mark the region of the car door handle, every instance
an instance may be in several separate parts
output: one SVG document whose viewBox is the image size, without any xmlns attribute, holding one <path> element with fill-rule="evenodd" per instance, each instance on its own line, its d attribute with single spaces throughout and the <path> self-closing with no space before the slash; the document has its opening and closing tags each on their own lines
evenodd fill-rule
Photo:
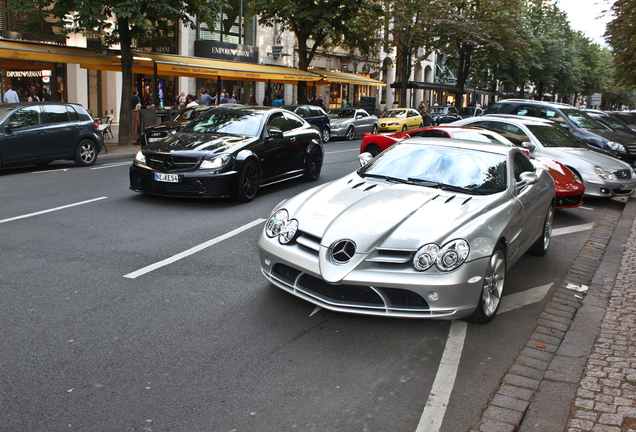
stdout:
<svg viewBox="0 0 636 432">
<path fill-rule="evenodd" d="M 296 137 L 295 136 L 291 136 L 290 135 L 289 140 L 292 142 L 296 141 Z"/>
</svg>

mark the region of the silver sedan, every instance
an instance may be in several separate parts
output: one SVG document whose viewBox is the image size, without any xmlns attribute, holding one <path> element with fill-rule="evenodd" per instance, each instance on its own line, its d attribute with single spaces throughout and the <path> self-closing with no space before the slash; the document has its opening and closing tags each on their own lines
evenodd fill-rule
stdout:
<svg viewBox="0 0 636 432">
<path fill-rule="evenodd" d="M 353 108 L 339 108 L 330 110 L 328 113 L 330 119 L 331 133 L 331 137 L 343 137 L 348 140 L 353 140 L 357 136 L 361 136 L 365 133 L 377 133 L 379 130 L 378 118 L 369 114 L 366 110 Z"/>
<path fill-rule="evenodd" d="M 333 311 L 390 317 L 454 319 L 465 317 L 474 322 L 485 323 L 493 319 L 499 307 L 507 271 L 527 251 L 540 256 L 546 253 L 550 243 L 555 197 L 553 180 L 544 169 L 536 169 L 520 148 L 450 139 L 414 138 L 398 143 L 375 158 L 366 152 L 359 156 L 363 165 L 359 170 L 341 179 L 313 188 L 279 204 L 268 219 L 259 241 L 260 264 L 263 275 L 275 285 L 307 301 Z"/>
<path fill-rule="evenodd" d="M 480 117 L 466 119 L 451 123 L 455 126 L 469 126 L 485 128 L 499 133 L 517 145 L 527 149 L 531 157 L 546 157 L 556 160 L 565 165 L 576 175 L 581 179 L 585 187 L 585 195 L 597 197 L 629 196 L 634 194 L 636 190 L 636 175 L 629 165 L 600 150 L 587 147 L 567 130 L 551 121 L 521 116 L 497 115 L 488 115 Z"/>
</svg>

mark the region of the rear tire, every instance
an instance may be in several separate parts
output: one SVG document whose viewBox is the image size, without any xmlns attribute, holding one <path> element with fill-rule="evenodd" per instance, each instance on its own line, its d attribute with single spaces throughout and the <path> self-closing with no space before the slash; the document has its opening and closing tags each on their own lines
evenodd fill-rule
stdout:
<svg viewBox="0 0 636 432">
<path fill-rule="evenodd" d="M 354 139 L 356 134 L 355 135 L 355 130 L 353 126 L 350 126 L 347 131 L 346 136 L 345 135 L 346 140 L 350 141 Z"/>
<path fill-rule="evenodd" d="M 550 244 L 552 233 L 552 229 L 554 213 L 554 208 L 551 204 L 544 220 L 543 228 L 541 236 L 531 247 L 528 251 L 528 254 L 536 256 L 544 256 L 547 252 Z"/>
<path fill-rule="evenodd" d="M 328 128 L 324 128 L 321 133 L 322 142 L 325 143 L 326 143 L 329 141 L 330 137 L 330 131 Z"/>
<path fill-rule="evenodd" d="M 506 260 L 503 246 L 499 243 L 495 248 L 489 260 L 488 266 L 485 274 L 477 308 L 471 315 L 466 318 L 469 322 L 481 324 L 485 324 L 491 321 L 495 317 L 500 305 L 505 281 L 506 271 Z"/>
<path fill-rule="evenodd" d="M 236 199 L 243 202 L 249 202 L 255 197 L 260 185 L 260 172 L 256 163 L 253 160 L 249 159 L 244 162 L 239 174 L 237 189 Z"/>
<path fill-rule="evenodd" d="M 96 162 L 97 156 L 98 151 L 94 143 L 90 140 L 84 138 L 79 144 L 76 150 L 75 163 L 80 166 L 91 166 Z"/>
<path fill-rule="evenodd" d="M 374 125 L 371 132 L 373 134 L 377 134 L 379 130 L 378 125 Z"/>
</svg>

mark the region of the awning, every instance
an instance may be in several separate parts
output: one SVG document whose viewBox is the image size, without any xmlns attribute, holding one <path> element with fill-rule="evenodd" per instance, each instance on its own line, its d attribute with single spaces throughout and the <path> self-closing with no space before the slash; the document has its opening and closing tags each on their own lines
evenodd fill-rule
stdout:
<svg viewBox="0 0 636 432">
<path fill-rule="evenodd" d="M 85 64 L 94 67 L 105 66 L 112 64 L 110 56 L 106 56 L 91 49 L 48 44 L 44 44 L 18 41 L 0 40 L 0 59 L 37 62 L 54 63 L 68 63 Z"/>
<path fill-rule="evenodd" d="M 333 82 L 345 83 L 361 85 L 367 85 L 379 87 L 384 86 L 386 83 L 361 75 L 350 73 L 333 72 L 322 70 L 314 69 L 311 71 L 317 74 L 324 78 L 324 84 L 327 84 Z"/>
<path fill-rule="evenodd" d="M 228 80 L 255 81 L 265 82 L 270 81 L 279 83 L 296 84 L 300 81 L 313 82 L 322 79 L 317 74 L 287 67 L 233 62 L 195 57 L 186 57 L 174 55 L 149 53 L 133 51 L 133 71 L 136 73 L 153 74 L 156 65 L 158 75 L 180 76 L 209 78 L 213 77 Z M 112 57 L 112 66 L 121 69 L 121 57 Z"/>
<path fill-rule="evenodd" d="M 407 88 L 414 89 L 419 89 L 439 91 L 447 92 L 452 93 L 458 93 L 459 89 L 455 86 L 450 84 L 446 84 L 427 82 L 421 82 L 409 81 L 407 84 Z M 472 94 L 497 95 L 497 92 L 493 92 L 488 90 L 477 89 L 470 87 L 464 87 L 464 94 Z M 391 88 L 402 88 L 402 82 L 396 82 L 390 85 Z"/>
</svg>

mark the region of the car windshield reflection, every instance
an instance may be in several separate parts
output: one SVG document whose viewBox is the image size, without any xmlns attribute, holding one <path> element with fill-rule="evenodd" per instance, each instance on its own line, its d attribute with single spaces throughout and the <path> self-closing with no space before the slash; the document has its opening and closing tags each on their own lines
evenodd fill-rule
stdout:
<svg viewBox="0 0 636 432">
<path fill-rule="evenodd" d="M 360 170 L 359 174 L 363 177 L 385 178 L 387 181 L 405 183 L 429 187 L 466 192 L 481 195 L 488 195 L 504 191 L 507 187 L 506 174 L 506 159 L 504 155 L 477 151 L 468 151 L 464 149 L 430 145 L 412 144 L 403 142 L 386 151 Z"/>
<path fill-rule="evenodd" d="M 527 125 L 528 128 L 535 136 L 539 140 L 543 146 L 548 147 L 582 148 L 574 136 L 550 125 Z"/>
<path fill-rule="evenodd" d="M 328 113 L 329 118 L 333 119 L 342 118 L 354 118 L 355 114 L 355 110 L 353 109 L 344 109 L 340 110 L 330 110 Z"/>
<path fill-rule="evenodd" d="M 264 114 L 263 112 L 253 111 L 246 109 L 229 109 L 217 108 L 206 114 L 198 117 L 183 130 L 183 132 L 200 133 L 214 133 L 238 135 L 254 137 L 258 135 Z"/>
</svg>

